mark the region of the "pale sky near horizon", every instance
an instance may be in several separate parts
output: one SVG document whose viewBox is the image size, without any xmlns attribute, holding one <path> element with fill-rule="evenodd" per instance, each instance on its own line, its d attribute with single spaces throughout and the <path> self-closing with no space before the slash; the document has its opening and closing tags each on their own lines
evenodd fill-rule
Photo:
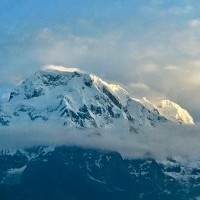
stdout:
<svg viewBox="0 0 200 200">
<path fill-rule="evenodd" d="M 76 68 L 96 74 L 105 79 L 120 83 L 130 91 L 135 97 L 164 97 L 173 100 L 188 110 L 198 119 L 200 115 L 200 4 L 198 0 L 103 0 L 0 0 L 0 73 L 1 77 L 0 82 L 0 96 L 4 96 L 16 83 L 30 74 L 40 69 L 45 65 L 58 65 Z"/>
</svg>

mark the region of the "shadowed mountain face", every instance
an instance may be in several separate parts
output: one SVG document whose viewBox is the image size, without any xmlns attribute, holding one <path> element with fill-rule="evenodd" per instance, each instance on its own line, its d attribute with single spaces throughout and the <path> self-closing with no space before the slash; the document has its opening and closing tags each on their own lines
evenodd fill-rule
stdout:
<svg viewBox="0 0 200 200">
<path fill-rule="evenodd" d="M 29 199 L 30 200 L 47 200 L 82 199 L 92 200 L 113 199 L 119 200 L 123 199 L 127 200 L 136 199 L 162 199 L 177 200 L 193 199 L 200 195 L 200 177 L 200 171 L 197 169 L 193 169 L 188 172 L 188 169 L 178 165 L 174 160 L 169 160 L 164 163 L 160 163 L 152 159 L 134 160 L 123 159 L 118 153 L 105 152 L 89 149 L 85 149 L 74 147 L 44 148 L 44 147 L 28 149 L 19 151 L 15 153 L 1 152 L 0 161 L 0 199 L 7 200 Z"/>
</svg>

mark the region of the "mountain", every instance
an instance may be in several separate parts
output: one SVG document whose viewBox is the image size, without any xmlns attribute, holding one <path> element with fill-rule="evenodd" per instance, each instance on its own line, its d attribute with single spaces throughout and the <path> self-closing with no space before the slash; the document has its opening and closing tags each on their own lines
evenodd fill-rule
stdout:
<svg viewBox="0 0 200 200">
<path fill-rule="evenodd" d="M 171 121 L 180 123 L 181 124 L 189 124 L 194 125 L 194 121 L 192 117 L 187 110 L 184 109 L 177 104 L 169 100 L 157 100 L 153 102 L 153 103 L 148 100 L 145 98 L 139 101 L 152 111 L 156 113 L 166 117 L 167 119 Z"/>
<path fill-rule="evenodd" d="M 158 199 L 175 200 L 196 199 L 200 197 L 200 161 L 182 163 L 170 157 L 163 160 L 158 160 L 148 152 L 146 142 L 152 142 L 147 138 L 139 149 L 145 150 L 146 156 L 135 158 L 123 157 L 120 153 L 104 148 L 98 148 L 70 143 L 64 146 L 58 145 L 59 144 L 44 146 L 42 142 L 35 146 L 31 143 L 28 148 L 15 148 L 11 146 L 18 142 L 29 143 L 28 132 L 35 132 L 30 129 L 39 123 L 46 124 L 48 128 L 43 131 L 49 132 L 44 136 L 39 131 L 33 135 L 41 140 L 49 134 L 50 128 L 56 126 L 56 137 L 59 137 L 57 125 L 69 131 L 82 129 L 86 132 L 94 128 L 98 130 L 107 133 L 114 128 L 121 132 L 140 133 L 126 136 L 132 142 L 137 136 L 148 137 L 148 134 L 140 134 L 143 130 L 147 130 L 168 124 L 193 124 L 193 120 L 188 112 L 176 104 L 168 100 L 153 103 L 144 98 L 140 100 L 133 98 L 120 86 L 108 83 L 96 76 L 82 72 L 76 69 L 67 71 L 49 70 L 37 72 L 25 80 L 11 92 L 9 100 L 0 106 L 0 139 L 2 143 L 6 143 L 7 132 L 3 132 L 7 128 L 15 133 L 8 134 L 11 138 L 11 144 L 8 149 L 3 148 L 0 152 L 0 199 L 7 200 L 50 200 L 81 199 L 94 200 L 121 200 Z M 28 130 L 26 135 L 20 134 L 16 127 L 23 123 Z M 92 142 L 106 135 L 88 135 Z M 125 137 L 118 136 L 117 147 L 123 144 Z M 139 148 L 129 148 L 126 144 L 125 148 L 126 152 L 135 151 Z M 83 138 L 87 136 L 78 134 L 77 140 L 84 143 Z M 108 143 L 116 139 L 112 134 Z M 26 138 L 21 140 L 22 136 Z"/>
<path fill-rule="evenodd" d="M 161 163 L 153 159 L 129 159 L 123 158 L 118 152 L 109 152 L 92 149 L 75 147 L 58 147 L 54 148 L 50 147 L 39 147 L 30 149 L 20 150 L 13 152 L 0 151 L 0 199 L 5 200 L 47 200 L 63 200 L 67 199 L 88 200 L 122 200 L 120 199 L 129 200 L 147 200 L 152 199 L 157 200 L 161 199 L 170 200 L 181 200 L 192 199 L 196 200 L 200 195 L 200 165 L 196 166 L 192 166 L 192 162 L 188 167 L 181 165 L 172 159 Z"/>
<path fill-rule="evenodd" d="M 97 76 L 78 71 L 71 71 L 47 70 L 37 72 L 25 80 L 11 92 L 9 100 L 0 107 L 0 124 L 4 126 L 12 126 L 23 121 L 32 123 L 37 122 L 49 123 L 54 124 L 54 123 L 69 127 L 84 128 L 96 128 L 100 130 L 119 126 L 124 128 L 125 131 L 140 133 L 145 127 L 154 127 L 170 121 L 175 121 L 188 124 L 192 124 L 193 122 L 192 117 L 190 120 L 186 120 L 190 115 L 186 112 L 182 112 L 182 115 L 179 115 L 179 111 L 184 109 L 174 109 L 176 106 L 169 108 L 168 104 L 162 104 L 162 110 L 159 104 L 154 110 L 154 104 L 149 105 L 146 101 L 139 101 L 130 96 L 127 91 L 118 85 L 110 84 L 104 81 Z M 170 117 L 178 114 L 179 117 Z M 172 103 L 170 104 L 177 105 Z"/>
</svg>

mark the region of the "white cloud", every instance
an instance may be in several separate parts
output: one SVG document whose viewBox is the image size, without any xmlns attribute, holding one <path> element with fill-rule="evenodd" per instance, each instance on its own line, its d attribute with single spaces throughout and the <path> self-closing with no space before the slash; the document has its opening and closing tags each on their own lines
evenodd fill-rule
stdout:
<svg viewBox="0 0 200 200">
<path fill-rule="evenodd" d="M 179 7 L 172 7 L 168 10 L 169 14 L 177 14 L 175 15 L 186 14 L 191 13 L 194 9 L 195 8 L 191 5 L 185 5 L 187 6 Z"/>
<path fill-rule="evenodd" d="M 167 125 L 160 128 L 149 128 L 144 133 L 131 135 L 127 132 L 122 132 L 117 128 L 112 130 L 110 129 L 102 133 L 102 135 L 96 134 L 97 133 L 95 129 L 86 131 L 82 130 L 66 129 L 68 128 L 50 124 L 52 125 L 37 124 L 33 125 L 29 124 L 21 124 L 14 127 L 0 127 L 0 149 L 6 149 L 25 148 L 40 145 L 51 145 L 56 146 L 60 145 L 79 146 L 87 148 L 94 148 L 118 152 L 123 156 L 127 158 L 142 158 L 149 157 L 158 159 L 173 158 L 179 158 L 179 162 L 186 162 L 190 163 L 191 160 L 199 159 L 199 155 L 200 147 L 199 143 L 200 139 L 200 132 L 199 134 L 200 127 L 196 126 Z"/>
<path fill-rule="evenodd" d="M 67 68 L 63 66 L 49 65 L 45 65 L 47 66 L 43 66 L 42 69 L 43 70 L 54 70 L 66 72 L 81 72 L 81 70 L 77 68 Z"/>
<path fill-rule="evenodd" d="M 192 27 L 199 27 L 200 25 L 200 20 L 198 19 L 194 19 L 189 21 L 189 26 Z"/>
<path fill-rule="evenodd" d="M 137 89 L 141 89 L 148 90 L 151 88 L 149 86 L 143 83 L 131 83 L 128 85 L 130 88 Z"/>
<path fill-rule="evenodd" d="M 143 66 L 143 70 L 141 70 L 145 73 L 152 73 L 157 72 L 159 68 L 157 68 L 159 67 L 154 64 L 148 64 Z"/>
<path fill-rule="evenodd" d="M 200 68 L 200 60 L 196 59 L 198 60 L 192 60 L 190 63 L 191 66 L 194 66 Z"/>
<path fill-rule="evenodd" d="M 181 70 L 181 68 L 177 66 L 173 65 L 169 65 L 164 68 L 167 70 L 172 71 L 177 70 Z"/>
</svg>

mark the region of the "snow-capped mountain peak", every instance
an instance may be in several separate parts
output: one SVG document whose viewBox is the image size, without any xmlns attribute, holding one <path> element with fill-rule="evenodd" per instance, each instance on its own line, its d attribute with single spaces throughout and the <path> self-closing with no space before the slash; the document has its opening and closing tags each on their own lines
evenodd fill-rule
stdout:
<svg viewBox="0 0 200 200">
<path fill-rule="evenodd" d="M 192 117 L 187 110 L 186 110 L 179 105 L 169 100 L 163 99 L 165 100 L 157 100 L 152 103 L 148 99 L 144 97 L 141 101 L 141 103 L 142 103 L 151 110 L 161 115 L 165 116 L 168 120 L 176 122 L 183 124 L 194 124 L 194 121 Z"/>
<path fill-rule="evenodd" d="M 183 109 L 182 107 L 175 103 L 169 100 L 164 100 L 156 102 L 157 109 L 158 109 L 161 115 L 169 116 L 168 117 L 168 119 L 172 121 L 177 121 L 181 123 L 188 124 L 194 124 L 194 121 L 192 117 L 187 110 Z"/>
<path fill-rule="evenodd" d="M 3 125 L 11 125 L 10 126 L 23 121 L 34 123 L 38 121 L 45 123 L 55 123 L 69 127 L 84 128 L 96 128 L 100 129 L 116 127 L 123 131 L 136 132 L 140 132 L 146 127 L 154 127 L 165 122 L 174 121 L 173 119 L 165 116 L 166 112 L 156 112 L 149 107 L 146 103 L 137 100 L 131 97 L 128 92 L 118 85 L 110 84 L 98 77 L 75 69 L 72 70 L 48 69 L 47 70 L 37 72 L 25 80 L 11 92 L 10 97 L 8 102 L 3 104 L 0 109 L 0 124 Z"/>
</svg>

